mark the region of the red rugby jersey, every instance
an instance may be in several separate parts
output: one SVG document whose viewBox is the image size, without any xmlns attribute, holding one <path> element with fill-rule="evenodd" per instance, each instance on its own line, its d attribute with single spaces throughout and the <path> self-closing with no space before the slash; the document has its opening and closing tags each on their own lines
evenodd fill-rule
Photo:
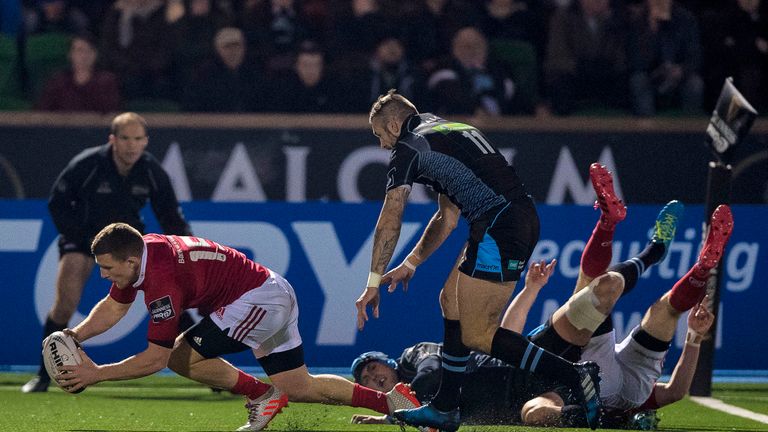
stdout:
<svg viewBox="0 0 768 432">
<path fill-rule="evenodd" d="M 138 290 L 144 291 L 145 302 L 150 315 L 147 339 L 152 343 L 171 348 L 178 333 L 179 316 L 184 309 L 198 308 L 201 314 L 207 315 L 221 307 L 230 304 L 245 292 L 262 285 L 269 276 L 269 269 L 249 259 L 242 253 L 234 249 L 200 237 L 147 234 L 144 238 L 145 247 L 139 279 L 132 286 L 120 289 L 113 284 L 109 295 L 121 304 L 134 302 Z"/>
</svg>

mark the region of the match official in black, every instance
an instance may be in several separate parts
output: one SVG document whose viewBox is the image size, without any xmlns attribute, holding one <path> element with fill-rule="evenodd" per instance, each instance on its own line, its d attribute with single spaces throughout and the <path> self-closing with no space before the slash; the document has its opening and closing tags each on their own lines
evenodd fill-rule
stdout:
<svg viewBox="0 0 768 432">
<path fill-rule="evenodd" d="M 145 119 L 136 113 L 128 112 L 117 115 L 113 120 L 108 143 L 101 146 L 86 149 L 72 159 L 53 185 L 48 206 L 54 223 L 60 234 L 58 242 L 60 257 L 56 282 L 56 297 L 44 325 L 43 338 L 54 332 L 66 328 L 80 301 L 83 289 L 92 272 L 95 263 L 90 253 L 90 245 L 94 235 L 105 226 L 114 222 L 124 222 L 143 232 L 145 227 L 140 212 L 148 200 L 165 234 L 191 235 L 190 228 L 182 213 L 168 175 L 156 158 L 145 150 L 148 144 L 147 124 Z M 21 388 L 23 393 L 47 391 L 50 381 L 41 360 L 37 375 Z"/>
</svg>

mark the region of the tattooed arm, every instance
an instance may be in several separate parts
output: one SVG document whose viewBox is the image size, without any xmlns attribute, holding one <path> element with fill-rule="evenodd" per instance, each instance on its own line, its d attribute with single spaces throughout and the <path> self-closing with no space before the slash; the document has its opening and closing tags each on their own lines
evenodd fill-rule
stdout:
<svg viewBox="0 0 768 432">
<path fill-rule="evenodd" d="M 410 191 L 410 186 L 404 185 L 390 190 L 387 192 L 381 212 L 375 228 L 374 241 L 370 271 L 365 290 L 357 300 L 355 304 L 357 309 L 357 323 L 358 329 L 362 330 L 366 321 L 368 321 L 367 306 L 371 305 L 375 319 L 379 317 L 379 287 L 381 280 L 381 275 L 386 269 L 391 259 L 400 234 L 403 213 Z"/>
</svg>

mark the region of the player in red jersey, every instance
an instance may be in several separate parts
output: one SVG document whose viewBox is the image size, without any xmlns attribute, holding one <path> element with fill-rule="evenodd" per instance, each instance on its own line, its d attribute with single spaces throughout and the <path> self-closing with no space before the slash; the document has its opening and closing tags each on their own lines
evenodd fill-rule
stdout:
<svg viewBox="0 0 768 432">
<path fill-rule="evenodd" d="M 249 414 L 248 423 L 238 430 L 261 430 L 290 400 L 365 407 L 388 415 L 398 409 L 420 406 L 407 387 L 400 386 L 385 394 L 353 383 L 337 375 L 310 375 L 304 362 L 302 342 L 298 329 L 298 305 L 294 289 L 282 276 L 251 260 L 239 251 L 199 237 L 150 234 L 143 236 L 128 224 L 116 223 L 107 226 L 96 235 L 91 247 L 102 276 L 112 282 L 109 294 L 96 305 L 85 320 L 73 329 L 65 331 L 81 342 L 104 332 L 120 322 L 141 289 L 150 315 L 147 350 L 116 363 L 97 365 L 82 351 L 82 365 L 61 368 L 56 380 L 71 392 L 102 381 L 123 380 L 147 376 L 167 367 L 181 375 L 213 387 L 223 388 L 246 397 Z M 219 357 L 225 354 L 244 351 L 251 349 L 273 384 L 262 383 Z M 205 318 L 179 336 L 178 323 L 180 311 L 196 307 Z"/>
</svg>

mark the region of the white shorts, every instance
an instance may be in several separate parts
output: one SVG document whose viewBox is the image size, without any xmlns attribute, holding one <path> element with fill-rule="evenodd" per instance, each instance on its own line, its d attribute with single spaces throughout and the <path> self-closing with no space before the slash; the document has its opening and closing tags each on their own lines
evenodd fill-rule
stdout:
<svg viewBox="0 0 768 432">
<path fill-rule="evenodd" d="M 642 346 L 631 336 L 632 332 L 620 343 L 616 345 L 615 330 L 611 332 L 591 338 L 589 343 L 582 349 L 581 361 L 595 361 L 600 366 L 600 396 L 606 408 L 629 409 L 635 408 L 643 404 L 650 396 L 654 386 L 661 374 L 663 361 L 667 351 L 659 352 L 650 350 Z"/>
<path fill-rule="evenodd" d="M 289 282 L 279 274 L 270 271 L 270 277 L 259 287 L 250 290 L 230 304 L 210 314 L 210 318 L 222 331 L 226 331 L 228 336 L 252 348 L 255 358 L 261 358 L 272 353 L 283 352 L 298 347 L 302 342 L 298 328 L 299 309 L 295 293 Z"/>
</svg>

